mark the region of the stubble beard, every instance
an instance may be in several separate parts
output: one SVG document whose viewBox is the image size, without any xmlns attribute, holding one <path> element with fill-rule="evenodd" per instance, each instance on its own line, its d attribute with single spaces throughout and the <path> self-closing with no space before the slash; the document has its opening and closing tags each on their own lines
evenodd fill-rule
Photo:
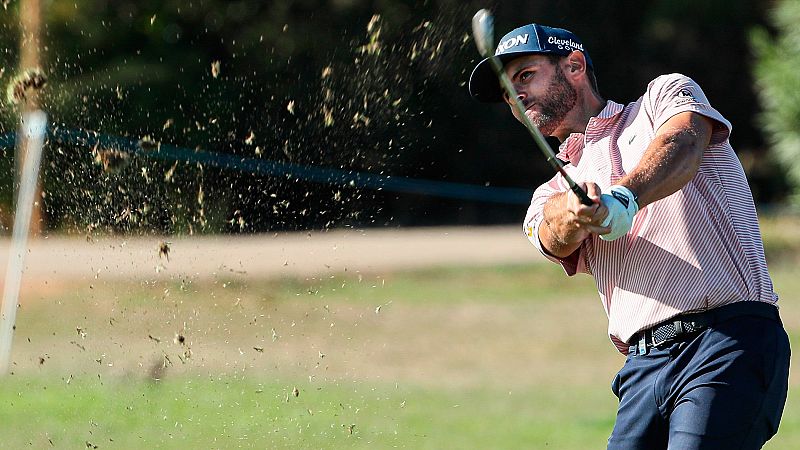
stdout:
<svg viewBox="0 0 800 450">
<path fill-rule="evenodd" d="M 534 112 L 529 110 L 526 113 L 533 123 L 545 136 L 552 135 L 555 130 L 561 125 L 569 112 L 574 108 L 577 103 L 577 93 L 567 80 L 560 66 L 557 65 L 554 76 L 547 90 L 547 94 L 538 98 L 529 98 L 526 104 L 535 103 L 538 110 Z"/>
</svg>

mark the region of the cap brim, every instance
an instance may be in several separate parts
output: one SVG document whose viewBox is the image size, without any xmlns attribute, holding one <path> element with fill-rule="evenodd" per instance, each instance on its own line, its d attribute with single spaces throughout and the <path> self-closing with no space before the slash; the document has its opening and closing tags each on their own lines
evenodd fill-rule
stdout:
<svg viewBox="0 0 800 450">
<path fill-rule="evenodd" d="M 469 89 L 470 95 L 478 101 L 487 103 L 504 101 L 503 91 L 499 81 L 492 68 L 488 57 L 479 62 L 472 72 L 469 82 Z M 532 54 L 543 53 L 541 52 L 512 52 L 493 57 L 499 58 L 501 62 L 505 63 L 517 57 Z"/>
</svg>

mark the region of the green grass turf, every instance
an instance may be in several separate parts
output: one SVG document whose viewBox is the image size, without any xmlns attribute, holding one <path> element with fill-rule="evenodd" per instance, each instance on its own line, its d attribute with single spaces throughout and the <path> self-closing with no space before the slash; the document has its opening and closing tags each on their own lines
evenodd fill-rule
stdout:
<svg viewBox="0 0 800 450">
<path fill-rule="evenodd" d="M 296 290 L 304 294 L 318 295 L 324 298 L 343 299 L 350 301 L 372 300 L 376 297 L 399 298 L 404 302 L 429 304 L 433 302 L 455 303 L 470 302 L 552 302 L 564 297 L 583 296 L 592 292 L 594 284 L 592 279 L 584 276 L 568 280 L 562 269 L 553 264 L 509 265 L 482 268 L 478 270 L 454 267 L 376 276 L 365 275 L 360 278 L 351 276 L 304 281 Z M 285 286 L 293 285 L 291 281 L 284 280 Z"/>
<path fill-rule="evenodd" d="M 603 334 L 604 318 L 590 277 L 568 278 L 553 264 L 478 268 L 456 268 L 380 274 L 341 274 L 331 277 L 291 280 L 233 280 L 135 283 L 98 282 L 88 285 L 68 285 L 20 308 L 15 361 L 23 362 L 49 351 L 47 361 L 4 379 L 0 386 L 0 448 L 342 448 L 540 448 L 573 449 L 603 448 L 613 423 L 616 402 L 608 386 L 620 358 Z M 410 337 L 397 330 L 408 328 L 420 336 L 405 352 L 440 343 L 476 346 L 465 360 L 449 349 L 433 367 L 425 368 L 428 379 L 400 376 L 393 380 L 390 368 L 381 376 L 359 376 L 358 371 L 311 379 L 309 367 L 298 369 L 285 360 L 240 371 L 203 366 L 164 377 L 161 381 L 148 380 L 146 367 L 138 372 L 110 373 L 104 360 L 116 346 L 127 352 L 142 351 L 129 342 L 151 343 L 154 353 L 170 354 L 179 367 L 170 331 L 186 326 L 196 339 L 196 358 L 202 358 L 204 341 L 242 348 L 260 358 L 273 358 L 268 346 L 318 336 L 358 351 L 364 342 L 381 338 L 402 342 Z M 770 267 L 782 303 L 782 314 L 795 348 L 800 344 L 800 279 L 797 265 L 784 258 Z M 458 380 L 457 375 L 487 368 L 472 366 L 497 353 L 515 357 L 513 346 L 540 348 L 541 357 L 506 367 L 531 367 L 531 381 L 511 373 L 485 371 L 485 378 Z M 779 434 L 766 449 L 800 449 L 800 402 L 794 402 L 794 382 Z M 266 350 L 259 354 L 235 340 L 259 336 Z M 546 339 L 525 333 L 546 326 Z M 271 344 L 268 330 L 276 328 L 281 338 Z M 76 334 L 76 323 L 88 330 L 85 339 Z M 148 340 L 148 333 L 163 339 L 158 345 Z M 476 322 L 468 313 L 477 310 L 481 314 Z M 326 360 L 334 364 L 338 355 L 332 352 Z M 260 329 L 251 324 L 258 316 Z"/>
<path fill-rule="evenodd" d="M 408 386 L 400 387 L 362 383 L 321 385 L 293 396 L 291 384 L 265 380 L 197 377 L 156 383 L 120 380 L 105 383 L 92 378 L 71 380 L 39 378 L 10 378 L 0 386 L 0 432 L 3 448 L 82 448 L 86 445 L 102 448 L 456 448 L 542 448 L 575 449 L 602 448 L 613 423 L 614 402 L 606 392 L 593 386 L 542 386 L 529 390 L 480 389 L 467 391 L 443 388 L 434 390 Z M 800 443 L 800 407 L 790 402 L 779 434 L 765 449 L 796 449 Z"/>
<path fill-rule="evenodd" d="M 475 389 L 467 392 L 456 389 L 430 389 L 357 383 L 320 385 L 293 395 L 291 384 L 252 378 L 234 379 L 201 377 L 155 382 L 117 380 L 106 382 L 90 378 L 75 379 L 19 378 L 11 378 L 0 386 L 0 431 L 3 448 L 48 448 L 80 448 L 89 445 L 101 448 L 440 448 L 517 448 L 525 442 L 543 448 L 596 448 L 604 442 L 612 424 L 609 412 L 614 406 L 608 395 L 586 386 L 561 387 L 547 386 L 532 390 Z"/>
</svg>

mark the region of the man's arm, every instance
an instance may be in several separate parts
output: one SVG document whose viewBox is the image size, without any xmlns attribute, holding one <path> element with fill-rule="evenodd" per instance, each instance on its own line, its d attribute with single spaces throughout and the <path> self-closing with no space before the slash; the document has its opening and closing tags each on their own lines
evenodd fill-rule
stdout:
<svg viewBox="0 0 800 450">
<path fill-rule="evenodd" d="M 607 210 L 599 201 L 600 189 L 594 182 L 580 185 L 596 203 L 590 207 L 582 204 L 577 196 L 571 191 L 562 192 L 554 195 L 548 199 L 543 208 L 543 219 L 539 231 L 539 239 L 547 253 L 558 258 L 566 258 L 579 248 L 583 240 L 593 233 L 600 234 L 609 232 L 611 228 L 599 226 L 607 214 Z"/>
<path fill-rule="evenodd" d="M 713 120 L 693 112 L 682 112 L 670 118 L 657 131 L 654 139 L 646 150 L 638 165 L 617 184 L 626 187 L 638 195 L 638 204 L 640 208 L 670 195 L 683 187 L 694 177 L 699 167 L 704 150 L 709 144 L 713 128 Z M 581 205 L 578 198 L 569 191 L 552 196 L 543 207 L 543 222 L 539 229 L 539 239 L 546 251 L 556 257 L 565 258 L 577 250 L 583 241 L 592 234 L 602 235 L 611 232 L 611 226 L 604 227 L 600 226 L 609 211 L 601 204 L 588 207 Z M 598 199 L 601 193 L 597 185 L 590 183 L 585 186 L 591 198 Z"/>
<path fill-rule="evenodd" d="M 709 145 L 713 129 L 713 120 L 700 114 L 688 111 L 677 114 L 666 121 L 657 131 L 654 139 L 646 150 L 638 165 L 617 184 L 626 187 L 638 195 L 638 204 L 640 208 L 670 195 L 682 188 L 694 177 L 701 163 L 704 151 Z"/>
</svg>

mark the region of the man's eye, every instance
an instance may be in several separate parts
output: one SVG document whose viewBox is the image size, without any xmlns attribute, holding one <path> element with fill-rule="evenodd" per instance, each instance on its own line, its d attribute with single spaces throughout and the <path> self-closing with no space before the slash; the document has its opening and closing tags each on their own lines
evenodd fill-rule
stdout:
<svg viewBox="0 0 800 450">
<path fill-rule="evenodd" d="M 525 71 L 527 72 L 522 72 L 519 76 L 519 80 L 522 81 L 524 81 L 528 79 L 533 76 L 533 72 L 529 71 Z"/>
</svg>

